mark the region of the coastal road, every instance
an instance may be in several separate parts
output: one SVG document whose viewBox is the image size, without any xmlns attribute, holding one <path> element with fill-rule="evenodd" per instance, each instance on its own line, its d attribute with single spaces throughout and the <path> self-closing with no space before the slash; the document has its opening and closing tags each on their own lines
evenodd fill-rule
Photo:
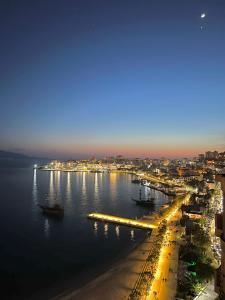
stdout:
<svg viewBox="0 0 225 300">
<path fill-rule="evenodd" d="M 178 242 L 181 234 L 181 227 L 175 225 L 175 222 L 180 219 L 180 212 L 177 212 L 172 219 L 169 224 L 163 246 L 161 250 L 158 266 L 155 278 L 153 281 L 150 292 L 146 298 L 148 300 L 157 300 L 155 299 L 164 300 L 171 300 L 175 299 L 177 283 L 178 260 L 179 246 Z"/>
</svg>

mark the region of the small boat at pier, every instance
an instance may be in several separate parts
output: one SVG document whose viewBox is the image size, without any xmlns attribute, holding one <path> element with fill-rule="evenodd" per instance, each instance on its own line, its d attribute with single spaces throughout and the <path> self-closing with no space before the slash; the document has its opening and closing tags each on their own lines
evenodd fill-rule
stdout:
<svg viewBox="0 0 225 300">
<path fill-rule="evenodd" d="M 53 206 L 43 205 L 39 205 L 39 206 L 42 210 L 43 213 L 47 215 L 61 217 L 64 215 L 64 208 L 59 205 L 60 204 L 56 204 Z"/>
<path fill-rule="evenodd" d="M 147 207 L 154 207 L 155 205 L 154 200 L 156 199 L 153 197 L 148 197 L 146 200 L 141 197 L 141 189 L 140 191 L 140 195 L 139 199 L 134 199 L 132 198 L 133 201 L 136 202 L 136 205 Z"/>
</svg>

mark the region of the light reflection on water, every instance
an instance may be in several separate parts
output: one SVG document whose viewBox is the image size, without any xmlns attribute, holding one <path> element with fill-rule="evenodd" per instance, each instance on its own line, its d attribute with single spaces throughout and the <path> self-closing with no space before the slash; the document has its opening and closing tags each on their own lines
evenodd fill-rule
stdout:
<svg viewBox="0 0 225 300">
<path fill-rule="evenodd" d="M 44 222 L 44 232 L 46 237 L 50 236 L 49 235 L 49 233 L 50 227 L 49 220 L 46 218 Z"/>
<path fill-rule="evenodd" d="M 114 211 L 114 207 L 120 205 L 120 202 L 132 210 L 133 218 L 146 214 L 146 209 L 135 206 L 131 199 L 133 197 L 137 198 L 139 195 L 139 190 L 141 189 L 145 198 L 154 197 L 157 204 L 162 204 L 168 201 L 168 197 L 157 191 L 138 185 L 131 185 L 131 175 L 123 175 L 116 173 L 108 173 L 110 174 L 79 172 L 75 173 L 71 172 L 49 171 L 51 172 L 38 171 L 41 176 L 43 173 L 48 174 L 49 180 L 49 184 L 46 202 L 48 205 L 52 206 L 56 203 L 61 203 L 65 208 L 65 215 L 76 215 L 77 212 L 84 216 L 91 211 L 101 211 L 107 213 L 107 209 L 103 207 L 111 206 L 110 210 Z M 32 192 L 33 202 L 35 206 L 43 200 L 38 198 L 37 171 L 38 170 L 34 169 L 33 178 L 33 187 Z M 120 226 L 111 225 L 115 227 L 115 231 L 117 239 L 120 237 Z M 108 224 L 104 224 L 104 236 L 108 238 Z M 94 235 L 97 235 L 98 229 L 98 225 L 95 221 L 93 228 Z M 130 230 L 130 237 L 133 242 L 134 239 L 134 230 Z M 125 205 L 123 197 L 129 200 Z M 48 230 L 49 224 L 46 223 L 45 226 Z M 124 184 L 120 183 L 123 178 Z M 116 210 L 114 214 L 119 215 Z M 122 194 L 121 190 L 125 190 Z M 75 189 L 72 189 L 72 184 Z M 124 192 L 129 195 L 123 194 Z"/>
<path fill-rule="evenodd" d="M 117 225 L 115 226 L 116 234 L 117 238 L 119 239 L 120 234 L 120 230 L 119 225 Z"/>
<path fill-rule="evenodd" d="M 95 173 L 94 182 L 94 190 L 95 194 L 94 195 L 95 197 L 94 198 L 97 203 L 99 199 L 99 193 L 98 178 L 98 173 Z"/>
<path fill-rule="evenodd" d="M 2 171 L 0 184 L 3 194 L 1 198 L 2 204 L 0 212 L 1 216 L 0 221 L 2 238 L 0 240 L 3 245 L 0 250 L 4 248 L 4 267 L 6 271 L 9 265 L 12 272 L 18 274 L 20 281 L 24 280 L 24 291 L 27 292 L 27 273 L 33 285 L 34 290 L 45 284 L 48 277 L 50 283 L 54 282 L 56 276 L 61 277 L 63 267 L 63 273 L 79 278 L 82 269 L 98 267 L 114 260 L 118 255 L 125 254 L 132 248 L 134 244 L 142 240 L 145 235 L 144 231 L 123 226 L 95 222 L 86 218 L 87 214 L 94 211 L 131 218 L 140 217 L 149 213 L 149 209 L 137 206 L 131 199 L 139 197 L 139 189 L 142 189 L 144 197 L 146 189 L 154 196 L 157 204 L 167 202 L 168 198 L 161 193 L 131 183 L 132 175 L 115 173 L 94 173 L 46 171 L 27 169 L 16 169 L 9 174 Z M 59 220 L 43 215 L 37 204 L 54 205 L 58 201 L 64 208 L 64 217 Z M 24 241 L 21 245 L 20 232 L 23 232 Z M 20 262 L 14 259 L 20 256 Z M 5 188 L 6 182 L 10 188 Z M 13 233 L 7 236 L 7 232 Z M 10 218 L 14 222 L 9 222 Z M 47 275 L 42 276 L 43 272 Z"/>
<path fill-rule="evenodd" d="M 61 187 L 60 183 L 61 177 L 61 173 L 62 172 L 58 171 L 56 173 L 56 197 L 55 201 L 60 202 L 61 202 Z"/>
<path fill-rule="evenodd" d="M 38 202 L 37 193 L 37 171 L 38 170 L 34 169 L 33 182 L 32 196 L 33 196 L 34 209 L 36 209 L 38 203 L 37 200 Z"/>
<path fill-rule="evenodd" d="M 69 171 L 67 174 L 67 181 L 66 190 L 67 198 L 67 202 L 70 203 L 72 199 L 71 196 L 71 174 Z"/>
<path fill-rule="evenodd" d="M 110 173 L 110 191 L 112 198 L 113 201 L 116 200 L 117 192 L 117 173 Z"/>
<path fill-rule="evenodd" d="M 82 175 L 82 196 L 85 201 L 87 199 L 87 195 L 86 180 L 86 172 L 83 172 Z"/>
<path fill-rule="evenodd" d="M 109 227 L 107 223 L 105 223 L 104 226 L 104 234 L 107 239 L 108 237 L 108 227 Z"/>
<path fill-rule="evenodd" d="M 50 174 L 49 189 L 48 198 L 47 200 L 49 201 L 49 205 L 54 205 L 55 196 L 54 191 L 55 193 L 54 189 L 55 191 L 54 186 L 54 180 L 53 175 L 54 177 L 54 172 L 52 171 L 51 170 Z"/>
<path fill-rule="evenodd" d="M 94 222 L 94 234 L 97 235 L 98 231 L 98 223 L 96 222 Z"/>
</svg>

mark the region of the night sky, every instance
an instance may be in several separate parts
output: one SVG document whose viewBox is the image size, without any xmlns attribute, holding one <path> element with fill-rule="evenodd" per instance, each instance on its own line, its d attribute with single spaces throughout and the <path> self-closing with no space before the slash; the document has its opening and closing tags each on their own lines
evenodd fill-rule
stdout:
<svg viewBox="0 0 225 300">
<path fill-rule="evenodd" d="M 18 1 L 2 0 L 0 4 L 0 135 L 0 149 L 34 155 L 64 158 L 72 158 L 87 157 L 94 154 L 98 157 L 107 155 L 120 154 L 131 157 L 182 157 L 191 156 L 207 150 L 225 150 L 225 0 L 165 0 L 109 1 L 63 0 L 59 1 L 37 0 Z M 203 12 L 206 16 L 201 18 Z"/>
</svg>

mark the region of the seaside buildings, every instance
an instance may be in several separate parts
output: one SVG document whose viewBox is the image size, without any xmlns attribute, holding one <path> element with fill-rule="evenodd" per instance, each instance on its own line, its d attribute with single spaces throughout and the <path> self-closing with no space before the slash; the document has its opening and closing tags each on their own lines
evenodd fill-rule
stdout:
<svg viewBox="0 0 225 300">
<path fill-rule="evenodd" d="M 223 193 L 223 211 L 221 214 L 217 214 L 216 217 L 216 234 L 221 240 L 221 263 L 220 267 L 216 270 L 215 281 L 215 291 L 220 295 L 220 299 L 224 300 L 225 298 L 225 176 L 221 175 L 216 175 L 216 180 L 220 182 L 221 182 L 221 186 Z"/>
<path fill-rule="evenodd" d="M 108 157 L 101 159 L 97 159 L 93 155 L 90 159 L 82 160 L 72 160 L 63 162 L 59 161 L 53 161 L 46 165 L 45 169 L 68 171 L 97 171 L 97 172 L 121 170 L 128 171 L 132 171 L 136 172 L 139 171 L 151 174 L 166 179 L 172 180 L 178 183 L 186 183 L 194 181 L 203 181 L 208 182 L 214 180 L 213 176 L 220 170 L 224 168 L 225 170 L 225 152 L 219 153 L 216 151 L 209 151 L 204 154 L 199 154 L 197 158 L 173 159 L 169 160 L 164 158 L 154 159 L 148 158 L 142 159 L 138 158 L 128 159 L 120 155 Z"/>
<path fill-rule="evenodd" d="M 218 151 L 212 151 L 214 152 L 210 151 L 207 151 L 205 155 L 205 158 L 210 160 L 211 159 L 216 159 L 220 156 L 219 155 Z"/>
</svg>

